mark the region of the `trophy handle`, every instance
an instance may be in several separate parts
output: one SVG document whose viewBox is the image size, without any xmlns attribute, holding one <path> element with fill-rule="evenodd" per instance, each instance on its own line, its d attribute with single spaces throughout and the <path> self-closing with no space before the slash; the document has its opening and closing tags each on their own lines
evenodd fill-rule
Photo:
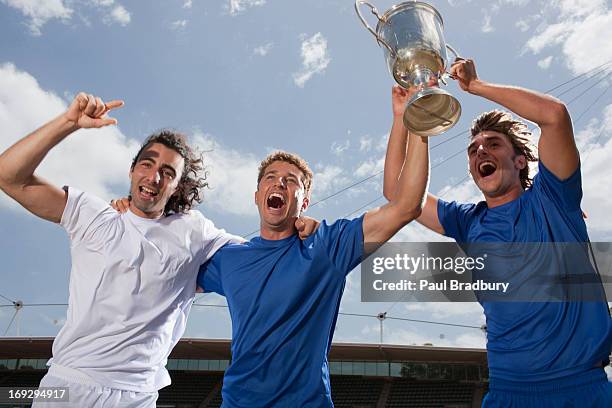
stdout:
<svg viewBox="0 0 612 408">
<path fill-rule="evenodd" d="M 455 59 L 462 59 L 462 58 L 459 54 L 453 47 L 448 44 L 445 44 L 446 48 L 452 52 L 455 56 Z M 446 79 L 445 77 L 452 77 L 448 71 L 445 71 L 440 77 L 441 82 L 447 85 Z"/>
<path fill-rule="evenodd" d="M 452 52 L 455 56 L 455 58 L 461 58 L 459 54 L 453 47 L 448 44 L 446 44 L 446 48 Z"/>
<path fill-rule="evenodd" d="M 371 9 L 371 13 L 376 16 L 379 21 L 385 23 L 386 21 L 378 12 L 375 6 L 368 2 L 364 0 L 355 0 L 355 9 L 359 18 L 368 31 L 372 33 L 377 40 L 379 44 L 383 44 L 389 51 L 395 59 L 396 54 L 394 50 L 387 44 L 385 40 L 380 37 L 377 33 L 367 22 L 361 13 L 359 9 L 360 5 L 366 5 Z"/>
</svg>

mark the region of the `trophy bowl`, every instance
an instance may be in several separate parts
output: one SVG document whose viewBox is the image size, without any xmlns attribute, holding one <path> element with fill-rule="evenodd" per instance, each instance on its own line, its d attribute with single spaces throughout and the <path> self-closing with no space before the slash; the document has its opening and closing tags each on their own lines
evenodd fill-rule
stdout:
<svg viewBox="0 0 612 408">
<path fill-rule="evenodd" d="M 443 34 L 443 20 L 438 11 L 427 3 L 415 1 L 405 2 L 395 5 L 381 15 L 371 3 L 363 0 L 355 0 L 355 9 L 364 26 L 373 34 L 383 49 L 389 71 L 397 83 L 414 94 L 407 103 L 403 118 L 406 128 L 412 133 L 427 137 L 441 134 L 455 125 L 461 116 L 461 105 L 455 97 L 439 87 L 439 83 L 444 81 L 447 64 L 447 48 L 458 56 L 452 47 L 445 42 Z M 368 6 L 379 21 L 375 30 L 371 28 L 360 12 L 360 5 Z"/>
</svg>

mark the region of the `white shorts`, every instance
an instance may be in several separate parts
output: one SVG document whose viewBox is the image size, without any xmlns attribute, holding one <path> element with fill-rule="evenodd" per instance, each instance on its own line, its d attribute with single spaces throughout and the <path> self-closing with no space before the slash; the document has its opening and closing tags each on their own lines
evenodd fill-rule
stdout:
<svg viewBox="0 0 612 408">
<path fill-rule="evenodd" d="M 76 370 L 52 364 L 48 372 L 41 381 L 40 387 L 64 387 L 68 388 L 69 402 L 47 401 L 35 400 L 31 408 L 155 408 L 158 396 L 158 392 L 138 392 L 116 389 L 103 386 L 95 382 L 86 375 Z"/>
</svg>

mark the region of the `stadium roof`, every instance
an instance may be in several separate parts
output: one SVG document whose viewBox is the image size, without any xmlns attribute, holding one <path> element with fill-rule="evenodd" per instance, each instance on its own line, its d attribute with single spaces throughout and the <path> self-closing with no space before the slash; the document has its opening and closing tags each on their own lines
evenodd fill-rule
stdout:
<svg viewBox="0 0 612 408">
<path fill-rule="evenodd" d="M 333 343 L 329 356 L 329 360 L 386 361 L 409 361 L 469 363 L 486 364 L 486 350 L 482 349 L 423 346 L 388 345 L 352 343 Z M 230 360 L 230 340 L 218 340 L 185 338 L 180 340 L 172 352 L 169 358 L 185 359 Z M 51 358 L 52 337 L 5 337 L 0 339 L 0 359 Z"/>
</svg>

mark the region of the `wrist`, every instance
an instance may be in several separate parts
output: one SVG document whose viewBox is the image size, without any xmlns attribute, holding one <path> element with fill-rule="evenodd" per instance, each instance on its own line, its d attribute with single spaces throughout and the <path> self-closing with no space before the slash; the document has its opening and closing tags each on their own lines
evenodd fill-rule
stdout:
<svg viewBox="0 0 612 408">
<path fill-rule="evenodd" d="M 483 88 L 486 87 L 487 83 L 479 79 L 474 79 L 469 83 L 468 92 L 475 95 L 480 95 Z"/>
<path fill-rule="evenodd" d="M 69 117 L 68 112 L 64 113 L 58 117 L 59 123 L 61 125 L 62 129 L 64 129 L 68 131 L 75 131 L 81 128 L 78 124 L 78 119 L 79 118 L 75 119 Z"/>
<path fill-rule="evenodd" d="M 60 132 L 69 134 L 78 130 L 81 128 L 78 124 L 76 120 L 72 119 L 68 116 L 66 112 L 58 117 L 56 120 L 57 121 L 60 128 Z"/>
</svg>

